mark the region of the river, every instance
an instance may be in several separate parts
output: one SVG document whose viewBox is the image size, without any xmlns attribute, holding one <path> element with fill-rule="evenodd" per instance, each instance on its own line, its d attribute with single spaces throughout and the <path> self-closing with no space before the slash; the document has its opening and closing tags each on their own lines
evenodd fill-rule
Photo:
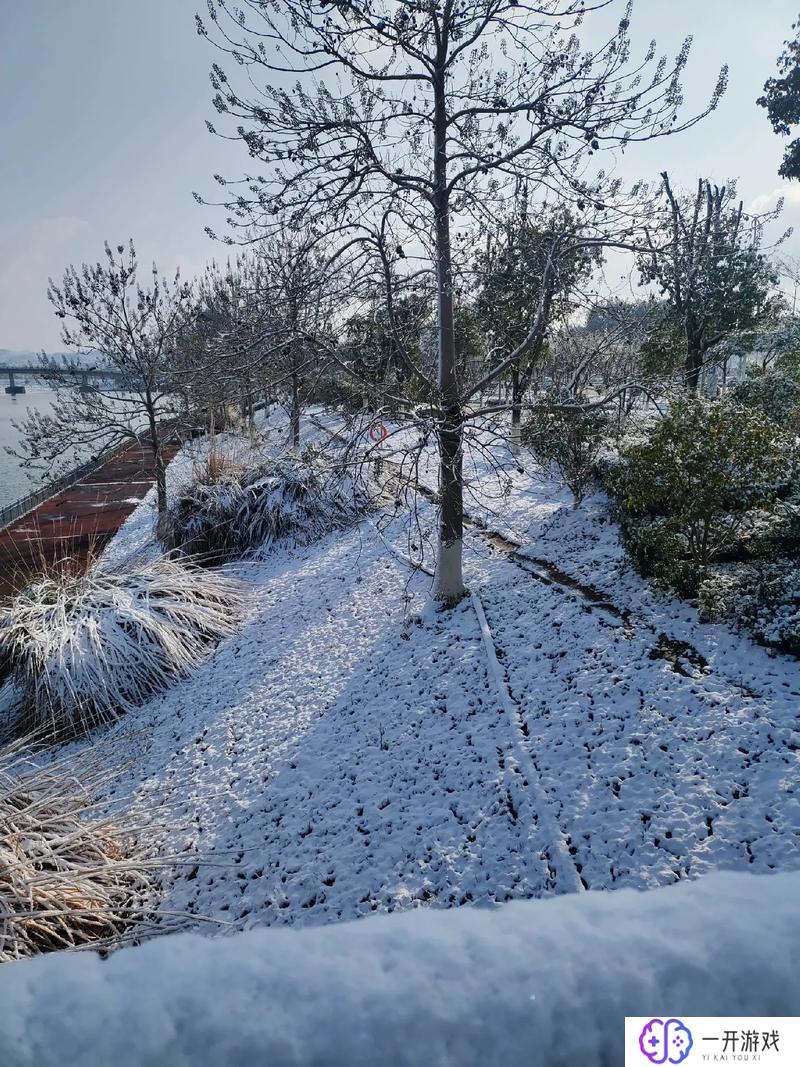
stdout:
<svg viewBox="0 0 800 1067">
<path fill-rule="evenodd" d="M 45 478 L 45 474 L 36 474 L 33 478 L 19 465 L 19 461 L 7 453 L 6 448 L 16 446 L 20 443 L 20 434 L 11 423 L 24 419 L 27 407 L 39 411 L 46 411 L 50 408 L 54 394 L 50 389 L 26 385 L 26 394 L 12 397 L 3 392 L 8 379 L 0 376 L 0 508 L 13 503 L 40 485 Z"/>
<path fill-rule="evenodd" d="M 7 446 L 16 447 L 20 444 L 22 436 L 12 423 L 24 420 L 28 408 L 43 412 L 50 410 L 56 394 L 53 390 L 18 378 L 17 383 L 25 386 L 26 390 L 24 394 L 12 397 L 4 392 L 8 379 L 0 373 L 0 508 L 14 503 L 53 478 L 50 472 L 32 472 L 33 478 L 7 450 Z M 124 421 L 132 430 L 145 429 L 146 423 L 140 407 L 133 416 L 130 411 L 130 403 L 121 403 L 117 413 L 124 414 Z M 81 453 L 66 457 L 70 466 L 77 466 L 89 459 L 88 451 L 84 448 Z M 114 393 L 105 392 L 107 408 L 114 409 Z M 132 397 L 131 393 L 119 393 L 120 399 Z"/>
</svg>

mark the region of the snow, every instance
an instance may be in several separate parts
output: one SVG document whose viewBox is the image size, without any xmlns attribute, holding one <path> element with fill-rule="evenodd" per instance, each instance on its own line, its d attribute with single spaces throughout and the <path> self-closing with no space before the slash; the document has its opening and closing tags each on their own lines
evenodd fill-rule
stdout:
<svg viewBox="0 0 800 1067">
<path fill-rule="evenodd" d="M 516 820 L 523 811 L 535 823 L 540 823 L 548 838 L 547 858 L 552 867 L 553 881 L 566 891 L 581 892 L 584 888 L 579 869 L 572 859 L 564 832 L 553 815 L 551 802 L 542 788 L 539 773 L 527 742 L 527 734 L 516 703 L 513 699 L 499 659 L 493 636 L 487 621 L 483 605 L 477 593 L 472 591 L 471 598 L 477 617 L 487 656 L 488 674 L 498 703 L 506 712 L 511 733 L 516 739 L 515 752 L 517 769 L 515 794 Z"/>
<path fill-rule="evenodd" d="M 626 890 L 511 903 L 499 908 L 462 908 L 443 913 L 427 910 L 305 929 L 262 929 L 219 940 L 180 933 L 118 952 L 105 961 L 90 953 L 53 955 L 0 968 L 0 1062 L 6 1067 L 201 1067 L 269 1065 L 316 1067 L 326 1065 L 414 1067 L 574 1067 L 578 1064 L 615 1067 L 623 1062 L 624 1016 L 790 1016 L 800 1014 L 800 987 L 795 979 L 800 936 L 797 920 L 800 873 L 763 877 L 727 873 L 647 893 Z"/>
<path fill-rule="evenodd" d="M 601 493 L 574 510 L 569 494 L 522 454 L 490 462 L 486 437 L 469 442 L 465 461 L 469 515 L 520 544 L 517 554 L 470 525 L 465 536 L 465 570 L 472 594 L 450 613 L 436 610 L 430 599 L 435 511 L 420 495 L 416 515 L 390 508 L 306 547 L 284 548 L 225 568 L 245 587 L 242 627 L 181 683 L 87 740 L 115 769 L 99 809 L 132 808 L 163 871 L 158 914 L 166 930 L 184 924 L 193 934 L 173 934 L 100 961 L 89 955 L 53 957 L 0 970 L 0 1064 L 93 1062 L 148 1063 L 524 1063 L 559 1064 L 620 1062 L 623 1014 L 794 1014 L 800 1006 L 789 962 L 798 945 L 796 900 L 800 884 L 800 679 L 796 661 L 765 651 L 725 627 L 701 624 L 691 605 L 655 595 L 629 565 Z M 152 492 L 105 550 L 103 567 L 156 558 Z M 207 445 L 189 444 L 167 471 L 170 492 L 188 478 Z M 287 427 L 273 412 L 259 453 L 282 447 Z M 337 419 L 321 416 L 303 426 L 314 441 L 337 429 Z M 407 431 L 391 428 L 385 458 L 414 443 Z M 426 447 L 416 477 L 435 486 L 435 459 Z"/>
<path fill-rule="evenodd" d="M 434 508 L 421 499 L 416 520 L 381 515 L 304 548 L 277 549 L 259 562 L 238 563 L 229 569 L 248 587 L 243 628 L 181 684 L 95 739 L 122 768 L 107 803 L 132 804 L 153 827 L 149 840 L 155 855 L 179 864 L 163 883 L 162 915 L 196 917 L 204 933 L 220 934 L 262 925 L 312 925 L 407 909 L 493 903 L 590 889 L 654 888 L 721 869 L 763 873 L 800 868 L 798 663 L 766 652 L 721 626 L 700 625 L 691 606 L 656 596 L 630 568 L 601 495 L 573 510 L 568 493 L 540 472 L 521 473 L 509 455 L 499 481 L 479 443 L 467 452 L 468 510 L 526 544 L 513 560 L 470 529 L 465 540 L 466 577 L 486 616 L 484 629 L 470 598 L 449 614 L 430 607 L 431 576 L 409 567 L 433 538 Z M 145 500 L 110 546 L 108 559 L 118 562 L 151 553 L 152 508 Z M 605 603 L 531 574 L 532 557 L 602 591 Z M 171 483 L 186 477 L 197 456 L 186 453 L 170 466 Z M 286 432 L 274 414 L 268 431 L 277 446 Z M 429 451 L 419 476 L 433 483 Z"/>
</svg>

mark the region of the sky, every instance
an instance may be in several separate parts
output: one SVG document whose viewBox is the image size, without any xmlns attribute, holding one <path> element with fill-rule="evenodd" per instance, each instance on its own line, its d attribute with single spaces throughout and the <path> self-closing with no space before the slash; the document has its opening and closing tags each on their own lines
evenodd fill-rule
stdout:
<svg viewBox="0 0 800 1067">
<path fill-rule="evenodd" d="M 213 173 L 236 177 L 247 168 L 242 146 L 209 135 L 204 120 L 214 118 L 208 73 L 217 53 L 194 30 L 194 13 L 206 4 L 193 0 L 0 0 L 0 335 L 0 350 L 59 349 L 59 325 L 46 298 L 47 277 L 60 278 L 66 265 L 100 259 L 105 239 L 114 245 L 133 237 L 142 263 L 193 277 L 211 257 L 224 258 L 227 251 L 204 233 L 206 224 L 224 233 L 224 214 L 194 202 L 192 190 L 214 197 Z M 773 134 L 765 112 L 755 104 L 799 13 L 798 0 L 635 0 L 632 33 L 643 51 L 652 36 L 663 51 L 674 54 L 687 34 L 695 37 L 685 84 L 687 108 L 700 111 L 712 92 L 720 65 L 730 64 L 730 87 L 718 110 L 697 127 L 681 135 L 631 150 L 625 160 L 625 177 L 654 179 L 667 167 L 675 184 L 693 186 L 701 175 L 720 182 L 736 176 L 747 206 L 770 207 L 782 190 L 787 199 L 782 228 L 793 224 L 797 232 L 786 247 L 800 256 L 800 182 L 789 186 L 777 176 L 785 142 Z M 620 15 L 625 4 L 619 0 L 613 14 Z"/>
</svg>

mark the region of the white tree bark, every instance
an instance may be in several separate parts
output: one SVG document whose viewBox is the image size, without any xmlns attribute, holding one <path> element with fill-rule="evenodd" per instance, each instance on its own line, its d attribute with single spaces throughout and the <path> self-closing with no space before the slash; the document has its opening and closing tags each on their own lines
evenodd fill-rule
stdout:
<svg viewBox="0 0 800 1067">
<path fill-rule="evenodd" d="M 516 456 L 519 453 L 521 445 L 521 425 L 519 421 L 512 419 L 509 440 L 509 447 L 512 454 Z"/>
<path fill-rule="evenodd" d="M 462 573 L 462 561 L 463 539 L 460 538 L 447 544 L 439 543 L 437 554 L 434 584 L 434 599 L 446 603 L 452 603 L 460 599 L 464 594 L 464 587 Z"/>
</svg>

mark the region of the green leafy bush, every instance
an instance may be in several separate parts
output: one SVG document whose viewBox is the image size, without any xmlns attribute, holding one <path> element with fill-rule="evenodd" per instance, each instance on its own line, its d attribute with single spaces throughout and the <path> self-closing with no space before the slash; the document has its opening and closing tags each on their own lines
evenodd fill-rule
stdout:
<svg viewBox="0 0 800 1067">
<path fill-rule="evenodd" d="M 653 579 L 657 585 L 664 586 L 686 597 L 694 597 L 703 572 L 702 567 L 686 556 L 685 541 L 674 527 L 668 516 L 622 516 L 622 529 L 626 547 L 633 557 L 641 573 Z"/>
<path fill-rule="evenodd" d="M 764 555 L 773 558 L 779 558 L 783 557 L 796 560 L 800 559 L 800 504 L 792 501 L 786 501 L 779 503 L 774 516 L 774 520 L 764 538 Z"/>
<path fill-rule="evenodd" d="M 791 500 L 780 500 L 768 511 L 761 510 L 750 513 L 740 529 L 736 542 L 727 557 L 729 560 L 772 561 L 784 558 L 796 559 L 800 558 L 800 503 L 796 503 Z"/>
<path fill-rule="evenodd" d="M 583 500 L 589 487 L 596 480 L 596 467 L 609 430 L 609 420 L 607 414 L 598 410 L 587 409 L 553 410 L 544 407 L 536 410 L 521 428 L 521 438 L 524 444 L 528 445 L 542 463 L 555 466 L 578 504 Z"/>
<path fill-rule="evenodd" d="M 737 386 L 733 392 L 734 399 L 749 409 L 760 412 L 777 424 L 795 430 L 800 428 L 800 383 L 788 374 L 777 372 L 766 372 L 759 369 L 751 369 L 746 379 Z"/>
<path fill-rule="evenodd" d="M 673 403 L 668 414 L 653 426 L 645 441 L 622 447 L 623 464 L 611 474 L 611 486 L 618 496 L 625 534 L 642 570 L 687 592 L 687 586 L 696 585 L 712 561 L 730 549 L 752 509 L 773 509 L 787 488 L 794 467 L 791 443 L 772 421 L 734 401 L 712 401 L 694 398 Z"/>
</svg>

